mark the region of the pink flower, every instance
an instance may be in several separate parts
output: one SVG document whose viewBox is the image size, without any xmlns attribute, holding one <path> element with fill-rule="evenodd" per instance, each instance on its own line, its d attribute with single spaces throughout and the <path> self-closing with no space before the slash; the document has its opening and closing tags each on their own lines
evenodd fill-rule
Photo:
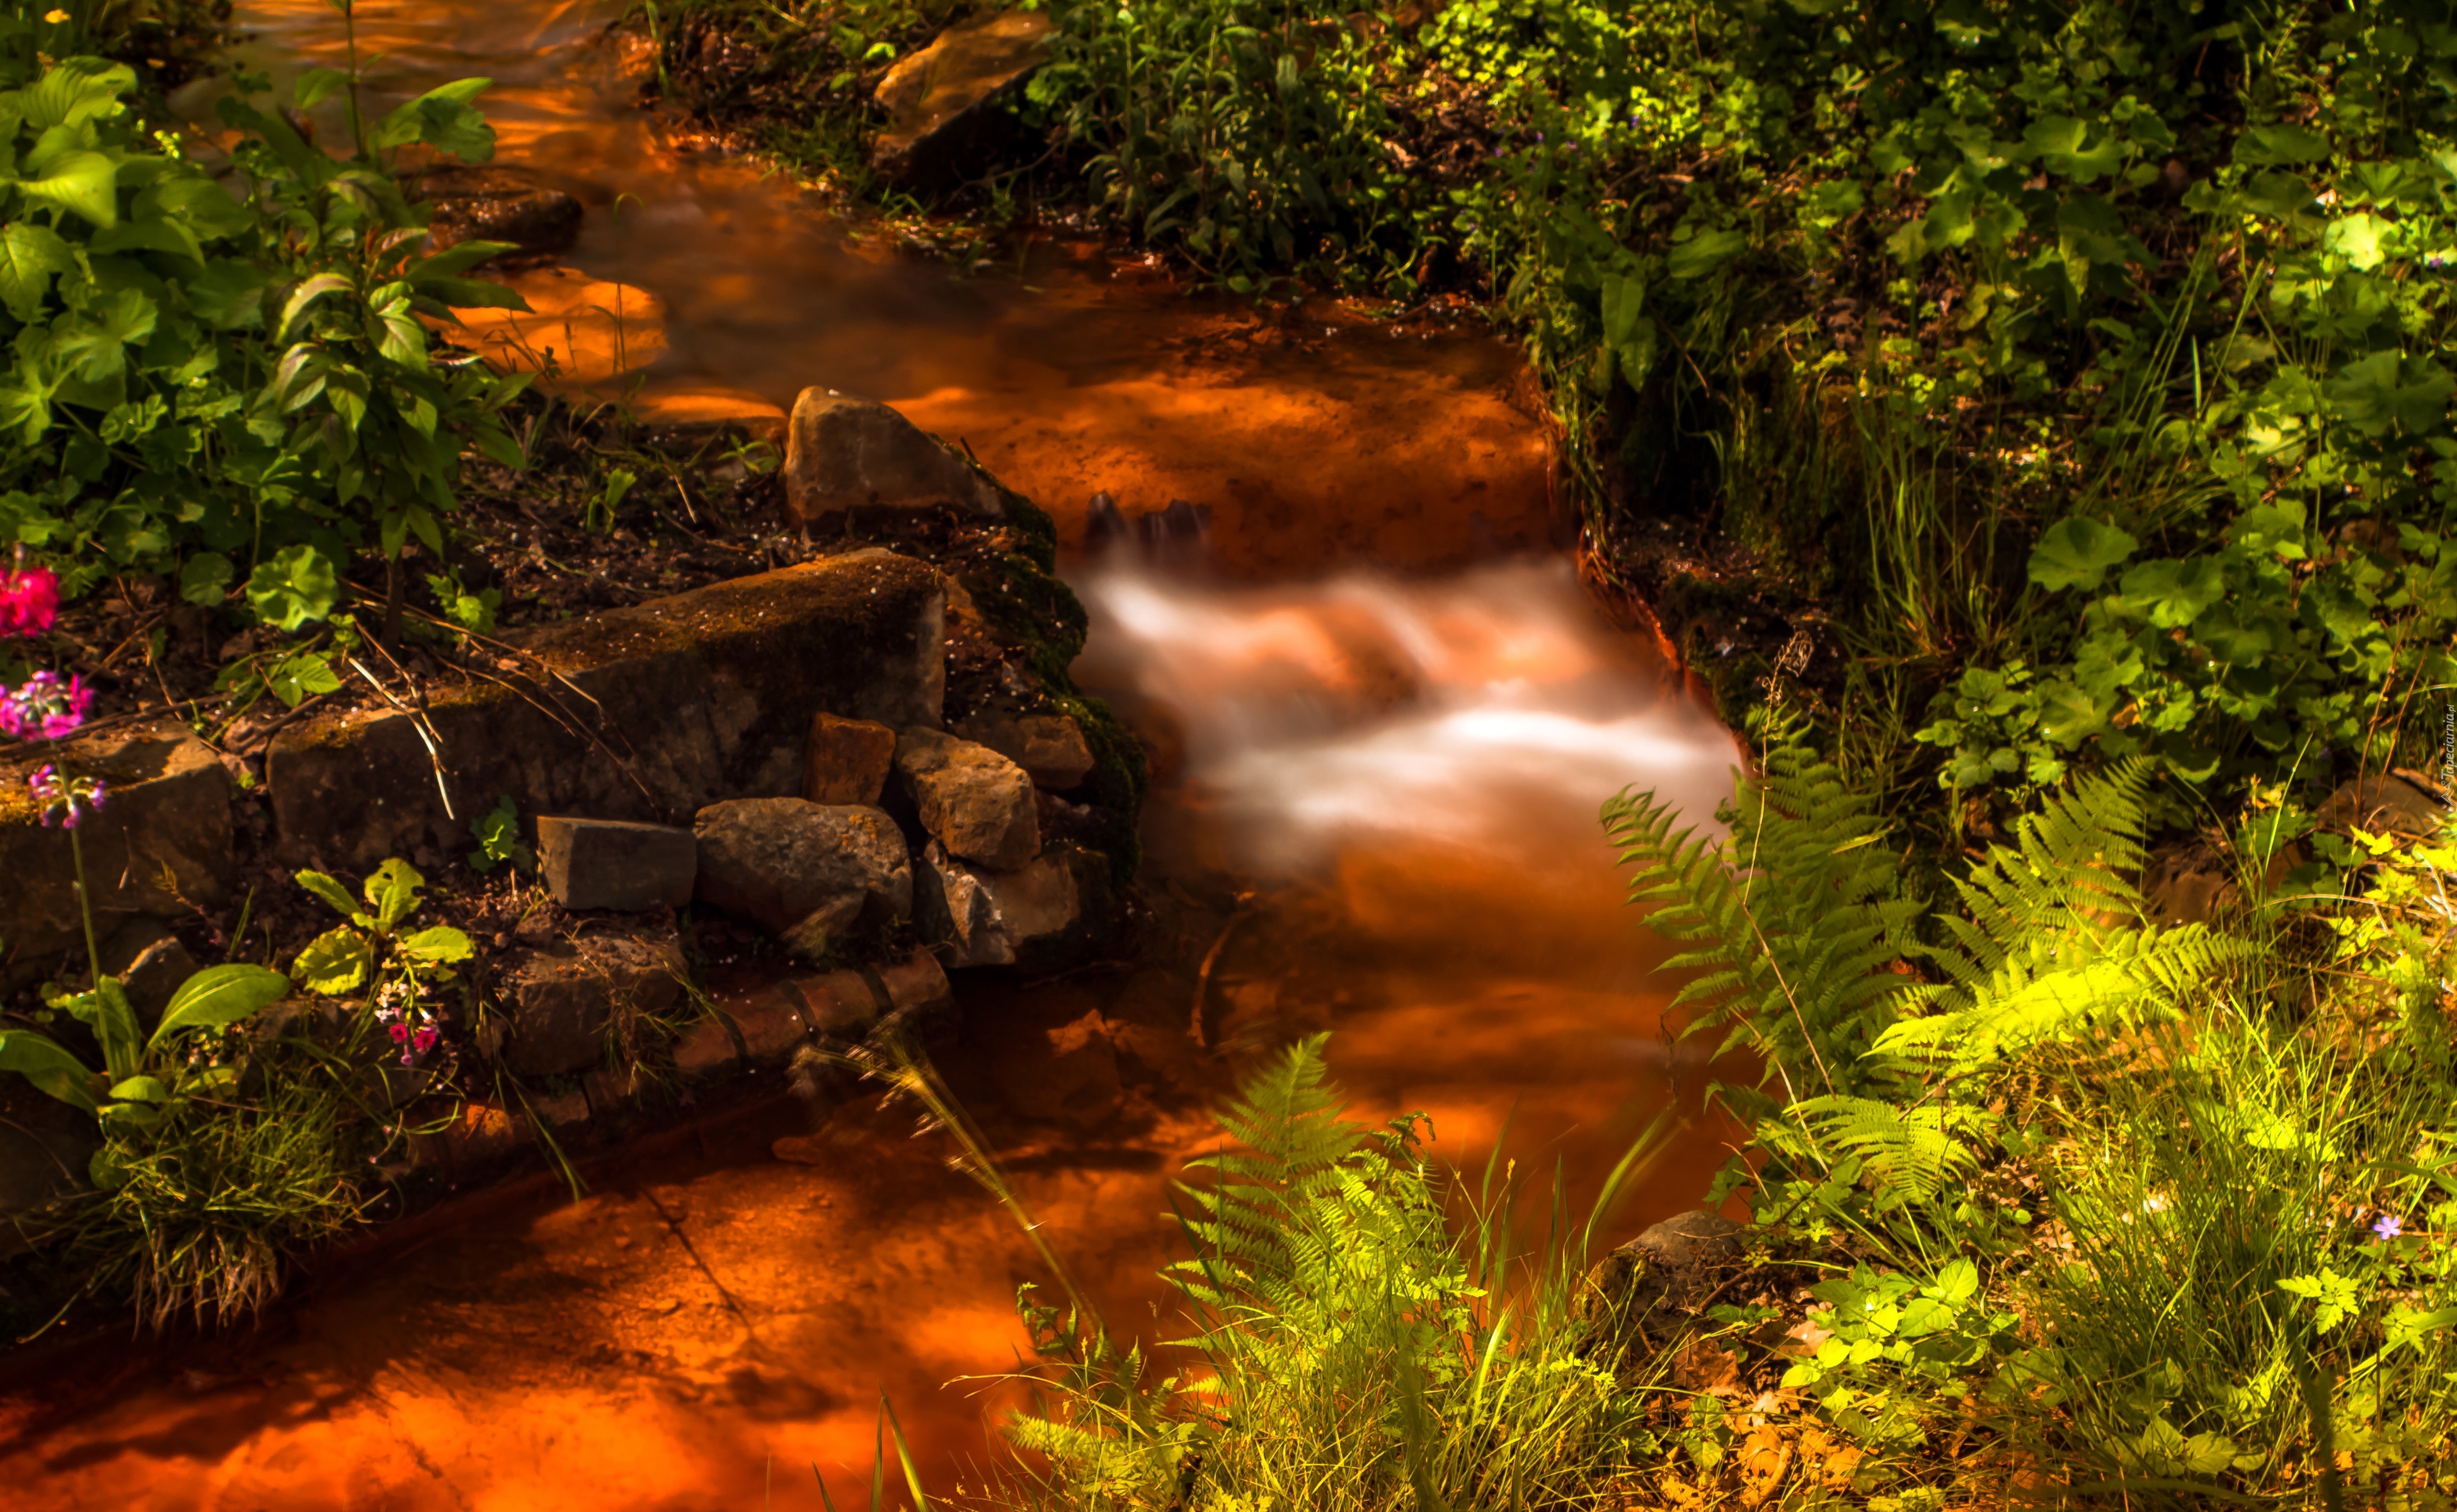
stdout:
<svg viewBox="0 0 2457 1512">
<path fill-rule="evenodd" d="M 413 1047 L 416 1053 L 423 1054 L 433 1048 L 440 1039 L 439 1031 L 429 1025 L 418 1029 L 412 1039 Z"/>
<path fill-rule="evenodd" d="M 42 809 L 39 821 L 47 828 L 58 816 L 66 828 L 76 829 L 83 816 L 105 805 L 108 785 L 99 777 L 72 778 L 48 763 L 30 776 L 29 782 L 33 797 Z"/>
<path fill-rule="evenodd" d="M 405 1045 L 410 1039 L 410 1030 L 405 1024 L 396 1022 L 388 1025 L 388 1033 L 394 1043 Z"/>
<path fill-rule="evenodd" d="M 47 567 L 16 568 L 0 573 L 0 637 L 30 636 L 48 631 L 55 621 L 58 605 L 57 576 Z"/>
<path fill-rule="evenodd" d="M 93 690 L 84 685 L 80 675 L 72 674 L 64 682 L 49 670 L 35 673 L 15 691 L 0 694 L 0 732 L 18 738 L 56 740 L 79 728 L 93 701 Z"/>
</svg>

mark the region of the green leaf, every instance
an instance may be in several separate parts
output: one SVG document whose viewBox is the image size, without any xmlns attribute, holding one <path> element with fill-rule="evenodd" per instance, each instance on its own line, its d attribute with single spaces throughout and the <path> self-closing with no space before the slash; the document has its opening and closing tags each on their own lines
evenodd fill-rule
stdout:
<svg viewBox="0 0 2457 1512">
<path fill-rule="evenodd" d="M 288 993 L 291 981 L 280 973 L 251 964 L 230 963 L 203 969 L 192 976 L 175 992 L 149 1044 L 149 1050 L 176 1033 L 202 1027 L 219 1027 L 245 1020 Z"/>
<path fill-rule="evenodd" d="M 91 1114 L 97 1109 L 93 1085 L 93 1072 L 72 1054 L 44 1035 L 29 1030 L 0 1031 L 0 1071 L 11 1071 L 20 1075 L 44 1093 Z"/>
<path fill-rule="evenodd" d="M 419 895 L 426 884 L 423 876 L 405 860 L 392 857 L 365 879 L 361 888 L 367 903 L 376 910 L 377 927 L 388 935 L 398 923 L 418 906 Z"/>
<path fill-rule="evenodd" d="M 337 692 L 343 684 L 333 665 L 331 653 L 303 648 L 275 663 L 265 674 L 265 687 L 288 707 L 295 708 L 308 696 Z"/>
<path fill-rule="evenodd" d="M 2452 391 L 2457 393 L 2457 380 L 2434 362 L 2403 360 L 2396 352 L 2382 351 L 2346 365 L 2324 385 L 2324 393 L 2346 422 L 2370 436 L 2384 436 L 2393 424 L 2410 436 L 2425 436 L 2442 428 Z"/>
<path fill-rule="evenodd" d="M 304 888 L 346 919 L 356 914 L 357 904 L 338 880 L 327 874 L 310 870 L 301 870 L 295 875 L 295 880 Z"/>
<path fill-rule="evenodd" d="M 300 74 L 294 88 L 292 106 L 294 110 L 302 113 L 312 110 L 315 105 L 350 83 L 350 74 L 338 70 L 318 67 L 306 70 Z"/>
<path fill-rule="evenodd" d="M 53 275 L 72 271 L 75 265 L 67 242 L 52 229 L 31 221 L 15 220 L 0 228 L 0 300 L 18 321 L 31 321 L 37 318 Z"/>
<path fill-rule="evenodd" d="M 339 274 L 325 273 L 307 279 L 295 287 L 285 301 L 276 331 L 276 340 L 286 342 L 293 339 L 298 324 L 315 304 L 328 295 L 353 290 L 350 279 Z"/>
<path fill-rule="evenodd" d="M 2236 141 L 2235 155 L 2238 161 L 2246 165 L 2267 167 L 2308 164 L 2323 160 L 2329 156 L 2329 144 L 2324 137 L 2302 126 L 2282 124 L 2247 129 Z"/>
<path fill-rule="evenodd" d="M 108 1095 L 116 1100 L 158 1104 L 168 1100 L 168 1089 L 160 1081 L 151 1076 L 141 1075 L 123 1080 L 111 1087 Z"/>
<path fill-rule="evenodd" d="M 97 227 L 109 228 L 118 221 L 115 185 L 117 163 L 98 152 L 79 151 L 68 153 L 53 160 L 41 179 L 17 179 L 17 187 L 30 197 L 73 213 Z"/>
<path fill-rule="evenodd" d="M 398 943 L 402 952 L 412 960 L 429 963 L 440 963 L 467 960 L 473 955 L 474 947 L 470 938 L 461 930 L 447 926 L 436 926 L 404 938 Z"/>
<path fill-rule="evenodd" d="M 251 608 L 260 619 L 293 634 L 305 624 L 326 618 L 338 597 L 339 584 L 332 565 L 312 545 L 294 546 L 257 565 L 245 590 Z"/>
<path fill-rule="evenodd" d="M 120 96 L 134 91 L 136 82 L 134 71 L 125 65 L 108 64 L 96 57 L 70 58 L 48 70 L 38 81 L 20 94 L 24 122 L 38 130 L 77 125 L 85 121 L 115 115 L 121 111 Z"/>
<path fill-rule="evenodd" d="M 2072 589 L 2096 590 L 2103 580 L 2108 570 L 2128 558 L 2139 543 L 2124 530 L 2078 515 L 2059 522 L 2044 532 L 2029 562 L 2030 581 L 2054 590 Z"/>
<path fill-rule="evenodd" d="M 419 141 L 472 163 L 486 161 L 494 155 L 495 133 L 469 101 L 490 85 L 492 80 L 472 77 L 445 85 L 389 112 L 369 134 L 369 145 L 382 151 Z"/>
<path fill-rule="evenodd" d="M 324 933 L 302 949 L 292 967 L 298 981 L 307 991 L 332 997 L 352 990 L 366 980 L 373 967 L 373 942 L 356 928 L 344 925 Z"/>
<path fill-rule="evenodd" d="M 2158 629 L 2177 629 L 2189 625 L 2226 593 L 2225 574 L 2220 563 L 2212 557 L 2185 561 L 2157 561 L 2137 564 L 2127 570 L 2121 580 L 2122 597 L 2146 613 L 2151 624 Z"/>
<path fill-rule="evenodd" d="M 229 586 L 235 575 L 235 566 L 225 554 L 208 551 L 197 553 L 182 564 L 179 575 L 179 590 L 181 598 L 188 603 L 208 607 L 219 606 L 226 599 Z"/>
<path fill-rule="evenodd" d="M 1671 246 L 1666 255 L 1667 269 L 1674 279 L 1687 281 L 1704 278 L 1748 248 L 1748 237 L 1736 229 L 1701 231 L 1686 240 Z"/>
</svg>

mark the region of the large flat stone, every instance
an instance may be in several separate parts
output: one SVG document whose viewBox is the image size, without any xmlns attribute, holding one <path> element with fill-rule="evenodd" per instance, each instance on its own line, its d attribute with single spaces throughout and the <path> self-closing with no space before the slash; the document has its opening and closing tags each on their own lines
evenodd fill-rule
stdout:
<svg viewBox="0 0 2457 1512">
<path fill-rule="evenodd" d="M 558 816 L 541 816 L 537 821 L 542 878 L 552 896 L 565 909 L 639 911 L 664 906 L 679 906 L 691 901 L 697 871 L 697 842 L 692 831 L 681 827 Z"/>
<path fill-rule="evenodd" d="M 236 872 L 229 778 L 217 755 L 176 719 L 53 744 L 25 743 L 0 751 L 0 979 L 13 984 L 31 980 L 72 952 L 82 953 L 84 940 L 70 836 L 62 827 L 44 827 L 28 794 L 28 777 L 47 761 L 105 778 L 109 786 L 103 809 L 86 817 L 79 830 L 100 938 L 140 914 L 171 919 L 223 902 Z"/>
<path fill-rule="evenodd" d="M 1005 517 L 1004 492 L 955 452 L 887 405 L 813 386 L 798 394 L 790 419 L 784 473 L 788 506 L 795 517 L 810 528 L 841 524 L 852 510 L 910 510 L 950 508 L 968 516 L 993 520 Z"/>
<path fill-rule="evenodd" d="M 821 711 L 898 726 L 938 724 L 944 685 L 944 584 L 933 567 L 872 549 L 722 584 L 636 607 L 589 615 L 511 637 L 533 660 L 506 659 L 493 681 L 434 691 L 428 704 L 454 812 L 447 815 L 435 770 L 406 714 L 371 710 L 310 720 L 273 741 L 265 769 L 284 862 L 364 871 L 389 856 L 457 852 L 470 844 L 466 821 L 506 794 L 525 811 L 677 824 L 720 799 L 798 794 L 811 716 Z"/>
<path fill-rule="evenodd" d="M 506 1066 L 526 1075 L 562 1074 L 596 1066 L 605 1059 L 609 1031 L 618 1016 L 664 1012 L 679 1000 L 685 964 L 673 943 L 619 937 L 588 937 L 525 953 L 505 973 L 512 1003 L 510 1033 L 501 1051 Z"/>
<path fill-rule="evenodd" d="M 832 939 L 863 921 L 879 922 L 911 915 L 913 883 L 903 834 L 893 818 L 877 807 L 817 805 L 799 798 L 745 798 L 711 805 L 695 818 L 700 865 L 695 897 L 751 922 L 809 954 L 822 953 Z"/>
<path fill-rule="evenodd" d="M 997 105 L 1048 57 L 1058 27 L 1049 15 L 1036 10 L 1013 10 L 972 17 L 948 28 L 926 47 L 899 61 L 884 76 L 873 95 L 889 118 L 873 146 L 873 167 L 903 184 L 919 187 L 948 185 L 980 172 L 975 160 L 996 147 L 1001 135 Z"/>
</svg>

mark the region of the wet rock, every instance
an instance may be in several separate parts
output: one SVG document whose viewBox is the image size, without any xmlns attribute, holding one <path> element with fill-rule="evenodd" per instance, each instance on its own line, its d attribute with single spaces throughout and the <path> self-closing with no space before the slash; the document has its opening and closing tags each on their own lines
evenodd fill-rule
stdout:
<svg viewBox="0 0 2457 1512">
<path fill-rule="evenodd" d="M 591 1108 L 585 1092 L 577 1090 L 556 1096 L 537 1100 L 531 1105 L 535 1115 L 550 1129 L 558 1133 L 587 1123 L 591 1116 Z"/>
<path fill-rule="evenodd" d="M 140 915 L 119 927 L 99 944 L 102 970 L 119 979 L 144 1024 L 155 1024 L 179 986 L 198 969 L 191 954 L 159 920 Z"/>
<path fill-rule="evenodd" d="M 361 872 L 423 845 L 449 856 L 470 847 L 465 818 L 506 794 L 525 811 L 677 824 L 720 799 L 799 793 L 811 715 L 820 710 L 899 727 L 939 723 L 945 673 L 943 578 L 920 561 L 875 550 L 838 556 L 505 637 L 524 656 L 498 663 L 498 673 L 520 692 L 487 681 L 432 689 L 427 706 L 459 819 L 445 811 L 433 764 L 406 714 L 378 709 L 308 718 L 278 735 L 266 755 L 266 775 L 283 863 Z M 209 854 L 214 865 L 228 865 L 227 798 L 222 796 L 220 828 Z M 211 818 L 202 797 L 190 825 Z"/>
<path fill-rule="evenodd" d="M 680 999 L 685 963 L 674 944 L 619 936 L 591 936 L 516 954 L 504 974 L 511 1005 L 509 1032 L 499 1052 L 506 1067 L 525 1075 L 563 1074 L 597 1065 L 605 1059 L 609 1033 L 621 1028 L 621 1020 L 670 1011 Z"/>
<path fill-rule="evenodd" d="M 754 1062 L 774 1063 L 809 1040 L 813 1028 L 806 998 L 786 984 L 772 984 L 755 990 L 723 1000 L 716 1007 L 738 1040 L 744 1054 Z"/>
<path fill-rule="evenodd" d="M 914 952 L 906 961 L 878 967 L 876 974 L 886 994 L 891 1011 L 909 1021 L 927 1018 L 953 1008 L 953 989 L 938 959 L 925 948 Z"/>
<path fill-rule="evenodd" d="M 0 760 L 0 946 L 7 954 L 0 974 L 10 987 L 36 981 L 62 958 L 84 947 L 70 835 L 59 826 L 45 827 L 26 794 L 32 770 L 51 761 L 108 780 L 106 806 L 85 818 L 79 832 L 89 870 L 97 934 L 109 934 L 134 916 L 178 917 L 223 902 L 235 871 L 229 775 L 215 753 L 179 721 L 165 721 L 47 746 L 17 746 Z"/>
<path fill-rule="evenodd" d="M 979 16 L 952 26 L 922 50 L 898 62 L 878 84 L 874 96 L 889 119 L 873 145 L 872 166 L 897 181 L 915 187 L 945 186 L 968 176 L 966 169 L 998 149 L 1001 137 L 1018 135 L 998 104 L 1046 60 L 1058 27 L 1045 12 L 1018 10 Z"/>
<path fill-rule="evenodd" d="M 932 730 L 916 728 L 900 732 L 895 756 L 896 772 L 918 810 L 921 823 L 950 856 L 1004 872 L 1022 868 L 1039 852 L 1041 844 L 1032 780 L 1021 766 L 992 749 Z"/>
<path fill-rule="evenodd" d="M 676 1041 L 673 1050 L 674 1067 L 680 1075 L 692 1079 L 712 1078 L 731 1070 L 742 1053 L 740 1044 L 727 1025 L 714 1018 L 706 1018 L 695 1024 Z M 598 1101 L 597 1092 L 591 1090 L 592 1103 Z"/>
<path fill-rule="evenodd" d="M 686 904 L 692 898 L 697 871 L 697 842 L 692 830 L 619 820 L 541 816 L 537 820 L 542 877 L 550 894 L 565 909 L 635 911 Z"/>
<path fill-rule="evenodd" d="M 1065 791 L 1079 786 L 1091 772 L 1095 760 L 1080 726 L 1066 715 L 993 714 L 977 716 L 954 727 L 955 734 L 1002 755 L 1024 770 L 1036 786 L 1053 791 Z"/>
<path fill-rule="evenodd" d="M 2447 800 L 2427 779 L 2401 771 L 2383 776 L 2364 777 L 2341 785 L 2314 812 L 2321 828 L 2343 832 L 2356 826 L 2375 835 L 2389 835 L 2407 839 L 2427 839 L 2438 834 L 2447 815 Z"/>
<path fill-rule="evenodd" d="M 440 1132 L 412 1135 L 411 1159 L 415 1165 L 440 1169 L 455 1181 L 509 1158 L 527 1143 L 531 1135 L 526 1120 L 503 1108 L 475 1101 L 464 1105 L 455 1120 Z"/>
<path fill-rule="evenodd" d="M 414 192 L 427 200 L 430 212 L 429 230 L 438 250 L 469 240 L 507 242 L 513 248 L 479 265 L 500 270 L 548 260 L 569 250 L 577 240 L 583 216 L 581 201 L 569 194 L 542 186 L 517 170 L 495 167 L 446 166 L 421 175 Z"/>
<path fill-rule="evenodd" d="M 1011 1029 L 998 1036 L 995 1058 L 996 1079 L 1006 1101 L 1015 1111 L 1030 1119 L 1090 1129 L 1114 1113 L 1125 1094 L 1115 1049 L 1101 1014 L 1092 1010 L 1070 1022 L 1037 1031 Z"/>
<path fill-rule="evenodd" d="M 1689 1318 L 1745 1263 L 1747 1229 L 1712 1212 L 1695 1209 L 1659 1223 L 1612 1252 L 1589 1273 L 1586 1304 L 1589 1329 L 1599 1336 L 1615 1335 L 1632 1343 L 1641 1336 L 1658 1346 L 1676 1338 Z"/>
<path fill-rule="evenodd" d="M 789 425 L 784 473 L 789 509 L 805 527 L 840 526 L 852 509 L 952 509 L 965 516 L 996 520 L 1006 514 L 1001 489 L 963 459 L 888 406 L 813 386 L 797 395 Z"/>
<path fill-rule="evenodd" d="M 826 805 L 874 805 L 878 802 L 891 769 L 897 737 L 893 729 L 873 721 L 850 719 L 822 712 L 813 715 L 807 743 L 801 797 L 807 801 Z"/>
<path fill-rule="evenodd" d="M 710 805 L 694 818 L 700 862 L 696 898 L 754 922 L 803 954 L 821 955 L 831 941 L 862 922 L 912 915 L 913 875 L 901 831 L 888 815 L 876 807 L 816 805 L 800 798 L 750 798 Z"/>
<path fill-rule="evenodd" d="M 951 858 L 934 841 L 917 868 L 915 920 L 922 936 L 948 967 L 1013 965 L 1032 970 L 1050 969 L 1078 962 L 1105 936 L 1109 910 L 1106 863 L 1098 856 L 1071 848 L 1045 852 L 1019 871 L 1000 873 L 971 866 Z"/>
</svg>

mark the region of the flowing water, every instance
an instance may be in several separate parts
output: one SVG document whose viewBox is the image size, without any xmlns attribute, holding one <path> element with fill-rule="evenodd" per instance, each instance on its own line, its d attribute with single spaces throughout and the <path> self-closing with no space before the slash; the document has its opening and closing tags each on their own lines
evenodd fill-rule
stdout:
<svg viewBox="0 0 2457 1512">
<path fill-rule="evenodd" d="M 484 72 L 506 153 L 589 204 L 583 242 L 561 267 L 522 278 L 546 318 L 516 334 L 584 382 L 634 368 L 652 414 L 745 414 L 816 382 L 882 399 L 973 449 L 1079 539 L 1086 499 L 1105 488 L 1134 513 L 1182 499 L 1208 511 L 1208 536 L 1177 563 L 1077 555 L 1068 569 L 1095 621 L 1081 676 L 1117 701 L 1155 752 L 1140 953 L 1130 965 L 1032 984 L 960 982 L 964 1038 L 940 1062 L 1055 1247 L 1120 1327 L 1165 1328 L 1166 1182 L 1211 1139 L 1203 1106 L 1244 1066 L 1296 1034 L 1332 1029 L 1333 1067 L 1362 1114 L 1431 1113 L 1437 1155 L 1474 1168 L 1496 1143 L 1586 1192 L 1656 1111 L 1683 1114 L 1653 1175 L 1617 1215 L 1616 1235 L 1695 1203 L 1725 1133 L 1698 1108 L 1704 1066 L 1663 1035 L 1657 947 L 1632 926 L 1594 818 L 1600 800 L 1633 781 L 1673 795 L 1703 818 L 1728 786 L 1731 741 L 1687 704 L 1649 641 L 1605 625 L 1557 553 L 1543 430 L 1511 398 L 1524 378 L 1509 349 L 1475 333 L 1393 333 L 1336 306 L 1273 315 L 1180 294 L 1079 249 L 1042 248 L 1001 274 L 968 278 L 878 252 L 805 197 L 632 108 L 602 6 L 429 1 L 361 6 L 359 43 L 380 95 Z M 20 1358 L 0 1390 L 0 1476 L 10 1508 L 816 1507 L 815 1465 L 845 1499 L 868 1472 L 883 1391 L 939 1486 L 978 1476 L 1009 1370 L 1022 1346 L 1015 1287 L 1047 1277 L 1013 1221 L 913 1132 L 911 1109 L 776 1096 L 596 1159 L 583 1201 L 535 1182 L 451 1204 L 320 1272 L 245 1338 L 152 1346 L 96 1337 Z M 335 13 L 311 0 L 243 5 L 260 64 L 334 61 L 342 44 Z"/>
</svg>

